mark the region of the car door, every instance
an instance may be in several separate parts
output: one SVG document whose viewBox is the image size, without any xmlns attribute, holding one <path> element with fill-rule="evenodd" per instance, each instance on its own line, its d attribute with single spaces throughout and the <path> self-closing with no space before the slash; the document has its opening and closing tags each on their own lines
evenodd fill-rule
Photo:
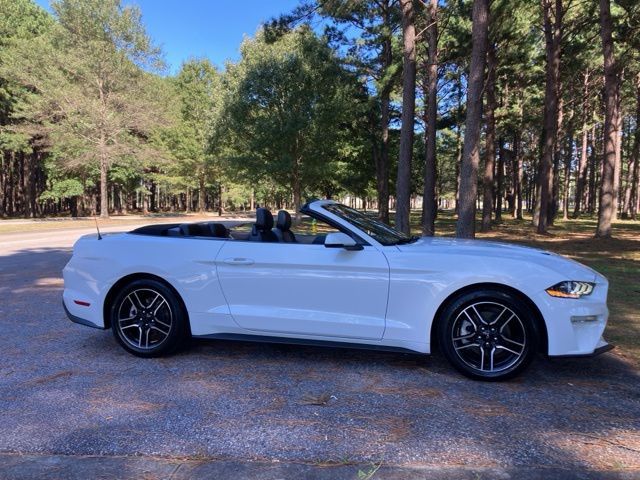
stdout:
<svg viewBox="0 0 640 480">
<path fill-rule="evenodd" d="M 363 250 L 351 251 L 340 248 L 326 248 L 323 244 L 268 243 L 241 241 L 227 241 L 216 258 L 218 277 L 234 321 L 244 329 L 272 334 L 278 334 L 365 339 L 381 339 L 384 332 L 389 283 L 389 267 L 385 256 L 373 246 L 364 246 Z"/>
</svg>

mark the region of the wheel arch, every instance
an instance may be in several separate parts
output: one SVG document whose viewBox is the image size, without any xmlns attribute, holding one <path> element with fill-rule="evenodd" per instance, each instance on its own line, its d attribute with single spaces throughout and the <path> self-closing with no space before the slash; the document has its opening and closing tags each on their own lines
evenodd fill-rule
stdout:
<svg viewBox="0 0 640 480">
<path fill-rule="evenodd" d="M 441 321 L 441 315 L 448 305 L 454 301 L 460 296 L 470 292 L 486 289 L 498 290 L 513 295 L 523 302 L 533 314 L 534 326 L 539 339 L 539 350 L 546 354 L 548 351 L 548 336 L 546 324 L 543 316 L 540 310 L 534 302 L 525 294 L 517 289 L 507 285 L 496 283 L 485 282 L 472 284 L 463 287 L 450 294 L 440 305 L 437 310 L 431 323 L 430 336 L 430 342 L 433 347 L 436 343 L 437 339 L 437 330 Z"/>
<path fill-rule="evenodd" d="M 129 274 L 121 278 L 112 285 L 107 294 L 103 303 L 103 319 L 105 328 L 107 329 L 111 328 L 111 324 L 109 310 L 113 301 L 119 290 L 127 284 L 137 280 L 151 279 L 160 282 L 172 291 L 175 295 L 181 306 L 186 317 L 186 322 L 189 331 L 189 335 L 191 335 L 191 327 L 187 308 L 182 297 L 175 287 L 169 282 L 163 278 L 150 273 L 139 272 L 137 273 Z"/>
</svg>

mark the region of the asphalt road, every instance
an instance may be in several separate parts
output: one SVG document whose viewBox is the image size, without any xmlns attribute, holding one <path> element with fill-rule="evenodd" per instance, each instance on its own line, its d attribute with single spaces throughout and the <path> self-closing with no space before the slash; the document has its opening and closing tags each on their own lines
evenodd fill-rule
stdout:
<svg viewBox="0 0 640 480">
<path fill-rule="evenodd" d="M 365 351 L 201 340 L 171 358 L 144 360 L 128 355 L 118 346 L 110 333 L 69 323 L 61 307 L 61 271 L 69 257 L 72 243 L 84 230 L 0 235 L 0 465 L 4 454 L 105 456 L 110 457 L 153 456 L 175 461 L 215 458 L 234 462 L 257 461 L 315 465 L 382 464 L 384 468 L 406 466 L 414 468 L 543 469 L 586 475 L 605 470 L 640 476 L 640 375 L 619 357 L 610 353 L 594 359 L 552 360 L 540 357 L 529 371 L 514 381 L 496 384 L 473 382 L 458 375 L 439 357 Z"/>
</svg>

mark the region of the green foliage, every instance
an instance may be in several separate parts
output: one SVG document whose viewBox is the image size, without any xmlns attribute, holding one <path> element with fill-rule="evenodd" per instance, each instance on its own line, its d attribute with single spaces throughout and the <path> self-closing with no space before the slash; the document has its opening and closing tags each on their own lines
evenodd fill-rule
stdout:
<svg viewBox="0 0 640 480">
<path fill-rule="evenodd" d="M 56 0 L 51 15 L 29 0 L 0 0 L 0 145 L 3 171 L 14 183 L 27 169 L 37 185 L 35 197 L 48 205 L 92 204 L 101 176 L 105 194 L 126 197 L 130 204 L 158 191 L 177 208 L 225 204 L 230 208 L 244 208 L 252 195 L 260 203 L 285 204 L 305 196 L 332 197 L 347 193 L 360 197 L 376 197 L 376 161 L 384 157 L 392 186 L 397 156 L 402 73 L 400 11 L 396 0 L 302 0 L 296 10 L 271 22 L 254 37 L 243 41 L 240 60 L 218 71 L 207 59 L 187 60 L 175 76 L 166 76 L 160 51 L 145 32 L 139 9 L 119 0 Z M 496 135 L 505 152 L 513 152 L 516 137 L 530 205 L 534 198 L 544 102 L 545 50 L 541 3 L 523 0 L 494 0 L 491 4 L 490 41 L 497 54 L 496 87 Z M 563 115 L 558 155 L 570 158 L 570 188 L 575 188 L 576 142 L 583 129 L 597 132 L 588 145 L 595 185 L 599 180 L 602 68 L 597 2 L 565 3 L 560 81 Z M 463 131 L 471 39 L 471 0 L 438 1 L 438 29 L 437 196 L 453 199 L 457 183 L 457 166 Z M 626 187 L 637 121 L 635 111 L 640 64 L 640 5 L 632 0 L 612 1 L 615 49 L 623 77 L 621 100 L 625 131 L 622 143 L 622 187 Z M 421 100 L 427 80 L 425 30 L 430 20 L 422 2 L 416 2 L 418 41 L 418 109 L 411 187 L 414 194 L 422 192 L 424 147 L 423 135 L 424 107 Z M 0 187 L 11 194 L 15 205 L 27 205 L 23 191 L 4 184 Z M 505 191 L 511 187 L 513 165 L 505 165 Z M 383 126 L 383 106 L 389 101 L 389 122 Z M 584 78 L 589 90 L 584 99 Z M 388 128 L 388 141 L 381 139 Z"/>
<path fill-rule="evenodd" d="M 67 178 L 59 181 L 55 180 L 53 182 L 51 188 L 42 193 L 39 198 L 40 201 L 52 200 L 57 201 L 63 199 L 69 199 L 81 196 L 84 192 L 84 186 L 79 180 L 72 178 Z"/>
<path fill-rule="evenodd" d="M 237 178 L 255 184 L 268 180 L 291 186 L 293 191 L 303 185 L 310 190 L 319 188 L 328 171 L 339 169 L 340 159 L 353 153 L 345 144 L 350 119 L 350 108 L 356 93 L 357 82 L 342 69 L 335 55 L 324 40 L 304 26 L 283 34 L 275 41 L 267 42 L 262 32 L 254 39 L 246 39 L 241 46 L 242 57 L 238 65 L 228 65 L 226 109 L 232 147 L 229 166 L 237 172 Z"/>
<path fill-rule="evenodd" d="M 28 132 L 17 131 L 13 126 L 21 120 L 27 102 L 30 97 L 30 91 L 22 85 L 10 79 L 10 75 L 1 73 L 13 68 L 9 53 L 14 46 L 21 42 L 28 42 L 41 35 L 51 28 L 52 20 L 48 14 L 30 0 L 0 0 L 0 148 L 10 151 L 31 151 L 29 141 L 31 137 Z"/>
<path fill-rule="evenodd" d="M 142 162 L 153 153 L 147 141 L 153 130 L 163 123 L 163 110 L 154 75 L 141 67 L 156 68 L 160 65 L 159 53 L 144 32 L 137 7 L 122 7 L 119 0 L 61 0 L 51 4 L 58 19 L 39 35 L 32 38 L 18 38 L 6 51 L 5 60 L 0 66 L 0 75 L 24 87 L 21 108 L 14 108 L 11 114 L 15 127 L 11 133 L 46 139 L 46 148 L 53 153 L 62 168 L 76 172 L 86 171 L 99 164 L 105 172 L 115 162 L 125 162 L 133 157 Z M 103 175 L 103 192 L 107 192 L 106 187 L 107 177 Z"/>
</svg>

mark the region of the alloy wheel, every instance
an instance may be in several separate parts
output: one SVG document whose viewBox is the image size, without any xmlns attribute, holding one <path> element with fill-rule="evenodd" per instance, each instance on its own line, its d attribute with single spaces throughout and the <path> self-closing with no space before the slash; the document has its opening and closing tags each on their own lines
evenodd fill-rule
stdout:
<svg viewBox="0 0 640 480">
<path fill-rule="evenodd" d="M 482 374 L 494 374 L 507 370 L 520 361 L 526 351 L 527 337 L 525 326 L 517 314 L 507 306 L 501 303 L 484 301 L 470 304 L 460 311 L 453 323 L 453 327 L 451 331 L 451 340 L 455 353 L 463 363 L 472 369 Z"/>
<path fill-rule="evenodd" d="M 159 346 L 166 341 L 171 332 L 173 323 L 173 313 L 167 299 L 159 292 L 150 288 L 141 288 L 132 291 L 122 299 L 117 312 L 117 325 L 121 338 L 132 347 L 144 350 L 151 350 Z"/>
</svg>

